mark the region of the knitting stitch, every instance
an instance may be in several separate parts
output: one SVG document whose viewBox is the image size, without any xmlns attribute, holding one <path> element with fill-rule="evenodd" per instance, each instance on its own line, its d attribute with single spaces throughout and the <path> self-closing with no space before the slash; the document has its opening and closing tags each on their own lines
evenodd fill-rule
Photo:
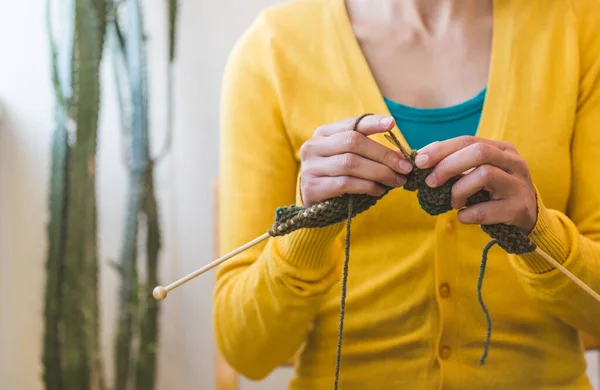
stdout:
<svg viewBox="0 0 600 390">
<path fill-rule="evenodd" d="M 384 193 L 377 197 L 365 194 L 347 194 L 318 203 L 307 207 L 295 205 L 281 207 L 276 210 L 275 222 L 268 232 L 273 237 L 286 235 L 296 230 L 304 228 L 321 228 L 347 220 L 346 241 L 338 339 L 338 344 L 334 390 L 338 387 L 345 308 L 346 286 L 348 271 L 350 240 L 350 223 L 352 218 L 372 207 L 393 188 L 386 187 Z M 407 152 L 391 131 L 386 134 L 386 138 L 397 147 L 412 164 L 414 169 L 407 175 L 407 181 L 403 187 L 406 191 L 416 191 L 419 203 L 422 209 L 429 214 L 435 216 L 452 210 L 451 201 L 452 186 L 458 181 L 459 177 L 448 180 L 444 185 L 434 188 L 429 187 L 425 182 L 425 178 L 430 174 L 433 168 L 423 169 L 417 168 L 414 162 L 418 151 Z M 493 239 L 483 250 L 477 287 L 478 299 L 486 318 L 487 328 L 484 350 L 480 362 L 482 366 L 487 356 L 491 333 L 491 321 L 489 313 L 483 301 L 481 292 L 488 252 L 495 243 L 508 253 L 515 254 L 522 254 L 534 251 L 537 246 L 518 227 L 504 224 L 493 224 L 491 225 L 481 225 L 481 229 Z M 488 201 L 492 198 L 488 191 L 482 190 L 468 198 L 466 206 Z M 354 130 L 362 118 L 371 114 L 364 114 L 355 121 Z"/>
</svg>

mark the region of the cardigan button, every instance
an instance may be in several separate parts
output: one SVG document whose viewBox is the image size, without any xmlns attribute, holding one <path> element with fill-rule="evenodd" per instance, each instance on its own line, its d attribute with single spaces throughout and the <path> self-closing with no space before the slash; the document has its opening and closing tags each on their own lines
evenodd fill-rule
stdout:
<svg viewBox="0 0 600 390">
<path fill-rule="evenodd" d="M 445 227 L 447 232 L 449 233 L 453 231 L 454 225 L 452 221 L 449 221 L 447 222 Z"/>
<path fill-rule="evenodd" d="M 448 298 L 450 295 L 450 287 L 448 283 L 442 283 L 439 287 L 439 293 L 442 298 Z"/>
<path fill-rule="evenodd" d="M 441 347 L 440 345 L 439 353 L 440 357 L 445 360 L 449 359 L 451 355 L 451 349 L 450 347 L 446 345 L 442 345 Z"/>
</svg>

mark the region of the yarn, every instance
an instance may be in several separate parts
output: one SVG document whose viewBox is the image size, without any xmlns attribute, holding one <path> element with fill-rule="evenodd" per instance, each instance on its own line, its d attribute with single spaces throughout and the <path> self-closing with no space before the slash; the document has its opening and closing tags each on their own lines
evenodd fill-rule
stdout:
<svg viewBox="0 0 600 390">
<path fill-rule="evenodd" d="M 321 228 L 347 220 L 346 237 L 339 322 L 334 389 L 338 389 L 345 307 L 346 290 L 350 252 L 350 227 L 352 218 L 370 208 L 391 191 L 391 187 L 385 187 L 384 193 L 377 197 L 365 194 L 347 194 L 306 207 L 295 205 L 277 208 L 274 225 L 267 232 L 273 237 L 286 235 L 296 230 L 304 228 Z M 509 254 L 522 254 L 534 251 L 537 246 L 518 227 L 504 224 L 480 225 L 483 231 L 493 239 L 483 249 L 477 285 L 478 299 L 487 323 L 487 327 L 483 353 L 479 364 L 484 364 L 487 357 L 492 329 L 490 314 L 482 299 L 482 287 L 488 253 L 492 246 L 497 244 Z M 423 169 L 417 168 L 414 162 L 418 151 L 408 152 L 390 130 L 385 137 L 397 147 L 412 164 L 414 169 L 407 175 L 407 181 L 403 187 L 406 191 L 417 192 L 417 198 L 421 208 L 430 215 L 435 216 L 452 210 L 451 201 L 452 186 L 458 181 L 458 177 L 449 180 L 443 185 L 432 189 L 425 183 L 425 179 L 434 168 Z M 466 206 L 488 201 L 492 198 L 488 191 L 482 190 L 468 198 Z M 363 114 L 355 121 L 354 130 L 362 119 L 370 114 Z"/>
</svg>

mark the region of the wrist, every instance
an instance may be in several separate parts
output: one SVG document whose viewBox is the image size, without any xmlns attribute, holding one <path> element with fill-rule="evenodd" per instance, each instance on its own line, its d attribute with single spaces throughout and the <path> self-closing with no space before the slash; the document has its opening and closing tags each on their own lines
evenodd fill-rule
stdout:
<svg viewBox="0 0 600 390">
<path fill-rule="evenodd" d="M 540 206 L 540 200 L 539 200 L 536 188 L 532 185 L 530 190 L 527 196 L 527 200 L 519 213 L 521 217 L 521 221 L 518 225 L 522 232 L 526 235 L 532 234 L 538 225 L 539 220 Z"/>
<path fill-rule="evenodd" d="M 536 189 L 536 218 L 533 227 L 528 234 L 531 240 L 541 249 L 561 264 L 567 259 L 570 251 L 570 239 L 559 213 L 547 208 L 544 204 L 539 194 Z M 532 252 L 520 256 L 522 264 L 533 273 L 545 273 L 555 268 L 536 253 Z"/>
</svg>

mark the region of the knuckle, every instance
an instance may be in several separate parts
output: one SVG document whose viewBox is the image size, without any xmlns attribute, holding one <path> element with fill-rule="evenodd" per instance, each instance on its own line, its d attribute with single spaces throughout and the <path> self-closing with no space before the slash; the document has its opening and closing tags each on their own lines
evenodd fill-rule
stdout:
<svg viewBox="0 0 600 390">
<path fill-rule="evenodd" d="M 449 173 L 451 169 L 451 162 L 445 159 L 442 159 L 434 168 L 432 172 L 437 180 L 438 181 L 444 181 L 448 179 L 451 174 L 452 173 Z"/>
<path fill-rule="evenodd" d="M 472 217 L 473 222 L 481 224 L 482 223 L 485 221 L 485 210 L 484 212 L 483 208 L 478 208 L 473 210 Z"/>
<path fill-rule="evenodd" d="M 520 204 L 518 208 L 518 212 L 517 215 L 529 215 L 530 211 L 531 213 L 531 208 L 525 203 L 524 202 Z"/>
<path fill-rule="evenodd" d="M 302 159 L 305 159 L 310 156 L 314 148 L 314 141 L 311 139 L 303 143 L 300 149 L 300 155 Z"/>
<path fill-rule="evenodd" d="M 464 148 L 469 146 L 475 143 L 476 141 L 475 137 L 471 136 L 460 136 L 458 140 L 462 147 Z"/>
<path fill-rule="evenodd" d="M 488 183 L 492 181 L 494 176 L 495 171 L 494 170 L 490 165 L 483 165 L 479 167 L 479 173 L 480 177 L 484 182 Z"/>
<path fill-rule="evenodd" d="M 316 186 L 316 182 L 318 179 L 307 172 L 305 171 L 301 174 L 300 181 L 300 185 L 303 190 L 311 190 Z"/>
<path fill-rule="evenodd" d="M 454 185 L 451 188 L 450 194 L 452 202 L 455 202 L 460 199 L 459 198 L 461 194 L 460 182 L 459 182 Z"/>
<path fill-rule="evenodd" d="M 384 153 L 382 160 L 383 163 L 389 166 L 397 166 L 399 161 L 399 158 L 396 153 L 390 150 L 386 150 Z"/>
<path fill-rule="evenodd" d="M 301 180 L 304 181 L 309 181 L 309 182 L 314 180 L 314 176 L 313 173 L 315 168 L 315 164 L 310 162 L 304 161 L 302 161 L 300 165 L 300 172 Z"/>
<path fill-rule="evenodd" d="M 500 144 L 502 145 L 503 149 L 511 151 L 515 151 L 516 153 L 516 148 L 513 143 L 512 143 L 508 141 L 501 141 Z"/>
<path fill-rule="evenodd" d="M 353 131 L 349 131 L 351 132 L 348 132 L 345 138 L 345 145 L 347 150 L 353 152 L 357 152 L 360 148 L 362 142 L 362 137 L 360 133 Z"/>
<path fill-rule="evenodd" d="M 454 209 L 459 203 L 460 205 L 460 200 L 458 196 L 456 194 L 452 193 L 451 195 L 450 202 L 451 205 Z"/>
<path fill-rule="evenodd" d="M 311 168 L 304 164 L 301 165 L 300 178 L 300 185 L 304 187 L 308 186 L 310 183 L 314 180 L 312 175 L 310 173 Z"/>
<path fill-rule="evenodd" d="M 526 207 L 526 214 L 523 215 L 526 215 L 531 216 L 534 221 L 537 221 L 537 213 L 538 215 L 537 205 L 536 203 L 532 203 Z"/>
<path fill-rule="evenodd" d="M 347 190 L 349 188 L 350 184 L 350 178 L 347 176 L 337 176 L 335 180 L 335 186 L 338 190 L 342 192 Z"/>
<path fill-rule="evenodd" d="M 450 163 L 448 159 L 444 158 L 434 167 L 433 172 L 439 177 L 443 176 L 445 171 L 447 170 Z"/>
<path fill-rule="evenodd" d="M 357 168 L 359 163 L 358 158 L 355 154 L 350 153 L 346 153 L 341 155 L 340 159 L 342 168 L 346 171 L 351 171 Z"/>
<path fill-rule="evenodd" d="M 374 182 L 368 182 L 366 185 L 366 191 L 365 192 L 373 195 L 376 196 L 380 194 L 382 190 L 381 186 L 378 185 Z"/>
<path fill-rule="evenodd" d="M 527 164 L 525 160 L 520 158 L 516 160 L 515 165 L 518 172 L 522 175 L 527 178 L 529 178 L 529 169 Z"/>
<path fill-rule="evenodd" d="M 313 134 L 313 138 L 315 136 L 320 136 L 326 133 L 326 130 L 328 125 L 319 125 L 315 130 Z"/>
<path fill-rule="evenodd" d="M 485 161 L 489 158 L 491 152 L 490 149 L 489 145 L 480 142 L 476 142 L 478 143 L 473 144 L 474 151 L 476 155 L 478 161 L 481 163 Z"/>
<path fill-rule="evenodd" d="M 397 176 L 394 172 L 387 168 L 380 173 L 378 181 L 382 183 L 393 186 L 397 184 Z"/>
<path fill-rule="evenodd" d="M 373 195 L 376 196 L 382 196 L 385 191 L 385 189 L 383 187 L 379 186 L 375 186 L 375 189 L 373 191 Z"/>
<path fill-rule="evenodd" d="M 314 179 L 310 177 L 304 175 L 301 179 L 300 188 L 303 200 L 306 202 L 310 202 L 315 196 L 314 191 L 315 186 Z"/>
<path fill-rule="evenodd" d="M 343 124 L 344 122 L 344 128 L 348 130 L 346 131 L 353 131 L 355 123 L 358 118 L 358 116 L 350 118 L 348 118 L 344 119 Z"/>
<path fill-rule="evenodd" d="M 302 185 L 301 186 L 301 192 L 303 200 L 306 202 L 310 201 L 313 197 L 313 195 L 310 186 L 304 184 Z"/>
</svg>

